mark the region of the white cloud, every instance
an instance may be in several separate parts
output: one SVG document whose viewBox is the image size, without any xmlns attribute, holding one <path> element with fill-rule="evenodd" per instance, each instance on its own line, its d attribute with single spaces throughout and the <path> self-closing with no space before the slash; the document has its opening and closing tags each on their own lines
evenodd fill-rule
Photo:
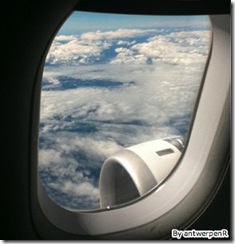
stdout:
<svg viewBox="0 0 235 244">
<path fill-rule="evenodd" d="M 76 41 L 77 40 L 76 36 L 72 35 L 57 35 L 54 39 L 54 43 L 63 42 Z"/>
<path fill-rule="evenodd" d="M 40 150 L 39 157 L 39 164 L 42 165 L 48 165 L 52 163 L 62 163 L 63 161 L 61 153 L 59 150 L 51 149 L 47 149 L 49 150 Z"/>
<path fill-rule="evenodd" d="M 40 177 L 43 185 L 49 196 L 56 202 L 64 207 L 72 209 L 76 209 L 99 208 L 99 191 L 98 187 L 94 185 L 92 173 L 88 170 L 84 170 L 84 172 L 81 168 L 78 172 L 77 168 L 78 166 L 74 163 L 70 163 L 64 158 L 64 163 L 53 163 L 49 165 L 40 165 L 39 170 Z"/>
<path fill-rule="evenodd" d="M 165 62 L 166 63 L 178 65 L 182 64 L 185 65 L 189 65 L 193 63 L 201 63 L 209 52 L 210 38 L 210 31 L 196 31 L 194 32 L 175 32 L 168 35 L 160 35 L 153 37 L 149 38 L 147 42 L 135 44 L 130 49 L 124 48 L 118 48 L 115 50 L 117 54 L 116 58 L 111 61 L 113 63 L 131 63 L 135 62 L 140 63 L 146 63 L 149 59 L 153 63 Z"/>
<path fill-rule="evenodd" d="M 116 48 L 115 51 L 118 55 L 110 63 L 145 63 L 151 59 L 151 62 L 164 62 L 172 64 L 189 64 L 193 62 L 200 61 L 208 51 L 208 40 L 210 37 L 210 31 L 191 31 L 173 32 L 167 35 L 162 35 L 160 30 L 156 30 L 150 29 L 146 30 L 138 29 L 121 29 L 113 31 L 103 31 L 89 32 L 85 33 L 80 36 L 57 36 L 54 41 L 47 56 L 47 63 L 54 64 L 89 64 L 100 60 L 103 51 L 109 49 L 115 40 L 117 45 L 125 45 L 131 48 Z M 128 38 L 139 37 L 150 34 L 152 35 L 147 42 L 141 43 L 136 43 L 136 41 L 127 41 L 122 39 Z M 189 56 L 189 52 L 193 57 Z"/>
<path fill-rule="evenodd" d="M 145 64 L 147 61 L 147 57 L 145 55 L 141 54 L 135 54 L 133 50 L 126 48 L 122 48 L 122 47 L 120 48 L 116 48 L 115 51 L 117 54 L 116 58 L 112 60 L 111 59 L 111 64 L 123 63 L 138 64 Z"/>
<path fill-rule="evenodd" d="M 150 29 L 146 30 L 140 29 L 117 29 L 119 30 L 111 31 L 104 31 L 88 32 L 81 35 L 81 39 L 93 40 L 102 40 L 107 39 L 105 40 L 114 39 L 118 39 L 134 37 L 143 36 L 147 34 L 153 33 L 157 33 L 158 31 L 155 29 Z"/>
<path fill-rule="evenodd" d="M 88 196 L 92 198 L 98 199 L 99 197 L 99 189 L 94 187 L 90 182 L 82 182 L 78 184 L 74 184 L 70 181 L 65 181 L 60 189 L 61 190 L 66 193 L 68 193 L 77 196 Z"/>
<path fill-rule="evenodd" d="M 109 47 L 108 43 L 102 42 L 91 42 L 87 43 L 87 42 L 81 39 L 77 38 L 72 38 L 72 37 L 66 42 L 59 42 L 55 41 L 52 45 L 48 54 L 46 63 L 47 62 L 48 62 L 52 64 L 67 64 L 68 62 L 72 62 L 84 64 L 88 63 L 91 58 L 98 58 L 103 50 Z"/>
<path fill-rule="evenodd" d="M 124 65 L 109 65 L 109 74 L 105 68 L 102 74 L 101 70 L 99 76 L 102 83 L 102 76 L 106 77 L 110 74 L 110 79 L 118 78 L 126 83 L 134 79 L 135 84 L 111 90 L 103 88 L 99 89 L 95 87 L 74 89 L 63 91 L 46 91 L 42 92 L 41 113 L 41 123 L 46 124 L 41 129 L 41 135 L 50 137 L 54 143 L 58 144 L 57 148 L 66 153 L 73 151 L 81 151 L 86 153 L 91 159 L 87 164 L 96 167 L 105 160 L 104 159 L 118 150 L 125 144 L 126 146 L 147 140 L 160 137 L 164 137 L 169 134 L 179 134 L 178 128 L 173 128 L 170 121 L 175 118 L 184 119 L 184 114 L 190 114 L 195 100 L 195 93 L 198 88 L 203 69 L 202 67 L 179 67 L 162 65 L 153 69 L 149 66 L 128 66 Z M 76 77 L 74 72 L 78 72 L 78 78 L 82 72 L 79 68 L 75 67 L 69 70 L 74 78 Z M 85 124 L 86 126 L 84 130 L 96 129 L 91 133 L 80 134 L 79 129 L 81 130 Z M 64 70 L 58 69 L 58 75 Z M 94 74 L 90 71 L 90 80 Z M 78 132 L 70 132 L 70 130 L 78 130 Z M 121 74 L 119 70 L 123 70 Z"/>
<path fill-rule="evenodd" d="M 137 42 L 135 41 L 130 41 L 132 42 L 126 41 L 121 40 L 117 42 L 117 45 L 125 45 L 129 46 L 134 44 Z"/>
<path fill-rule="evenodd" d="M 45 68 L 44 79 L 52 86 L 57 87 L 61 82 L 61 77 L 73 78 L 73 82 L 94 80 L 101 83 L 105 81 L 109 82 L 110 86 L 105 87 L 94 85 L 77 87 L 77 89 L 57 90 L 50 91 L 44 90 L 41 95 L 41 124 L 40 133 L 43 145 L 39 153 L 40 173 L 46 172 L 43 181 L 53 198 L 60 201 L 60 197 L 55 191 L 65 194 L 61 205 L 73 208 L 85 207 L 90 208 L 97 208 L 99 199 L 96 178 L 92 172 L 99 169 L 106 158 L 122 148 L 146 141 L 173 135 L 185 134 L 194 105 L 209 50 L 210 34 L 205 31 L 171 33 L 166 35 L 152 36 L 142 43 L 126 42 L 125 37 L 142 35 L 147 32 L 134 30 L 117 30 L 119 31 L 90 33 L 79 37 L 69 36 L 61 36 L 57 37 L 51 49 L 49 58 L 55 62 L 65 62 L 66 66 L 50 67 Z M 77 56 L 86 63 L 89 58 L 94 57 L 99 58 L 103 50 L 110 47 L 113 38 L 117 38 L 118 45 L 115 49 L 116 55 L 110 63 L 96 64 L 86 66 L 76 65 L 78 66 L 68 65 Z M 149 59 L 153 60 L 151 65 L 147 64 Z M 117 80 L 121 85 L 114 87 Z M 81 201 L 86 201 L 86 207 Z"/>
<path fill-rule="evenodd" d="M 89 32 L 85 33 L 80 36 L 66 36 L 62 35 L 55 38 L 48 53 L 47 57 L 46 62 L 52 64 L 87 64 L 95 60 L 99 60 L 101 53 L 105 50 L 109 48 L 113 40 L 125 38 L 128 38 L 146 35 L 146 34 L 157 33 L 157 30 L 126 29 L 121 29 L 113 31 L 103 31 Z M 134 45 L 135 41 L 125 43 L 129 45 Z M 119 44 L 117 45 L 123 44 L 122 40 L 118 40 Z"/>
</svg>

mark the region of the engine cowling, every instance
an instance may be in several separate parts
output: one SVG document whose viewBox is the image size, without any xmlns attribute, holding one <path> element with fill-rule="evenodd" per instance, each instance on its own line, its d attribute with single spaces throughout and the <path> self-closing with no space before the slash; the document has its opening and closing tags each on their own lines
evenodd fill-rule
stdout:
<svg viewBox="0 0 235 244">
<path fill-rule="evenodd" d="M 178 162 L 184 147 L 182 137 L 170 137 L 146 142 L 129 147 L 116 153 L 105 161 L 102 167 L 101 171 L 99 184 L 100 194 L 100 204 L 101 208 L 107 208 L 121 204 L 124 204 L 144 195 L 162 182 L 172 171 Z"/>
</svg>

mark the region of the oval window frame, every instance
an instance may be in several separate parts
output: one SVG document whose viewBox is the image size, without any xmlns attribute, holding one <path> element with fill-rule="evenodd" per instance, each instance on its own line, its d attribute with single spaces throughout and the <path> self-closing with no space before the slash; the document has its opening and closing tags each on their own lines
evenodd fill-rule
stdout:
<svg viewBox="0 0 235 244">
<path fill-rule="evenodd" d="M 118 236 L 123 236 L 123 233 L 136 233 L 138 228 L 139 235 L 148 228 L 156 228 L 152 233 L 160 238 L 166 235 L 166 231 L 170 229 L 170 220 L 175 219 L 175 214 L 168 211 L 173 208 L 175 213 L 180 211 L 182 214 L 180 218 L 177 218 L 177 222 L 180 226 L 182 222 L 187 223 L 193 220 L 186 215 L 185 206 L 191 205 L 191 213 L 202 211 L 201 206 L 208 205 L 214 195 L 219 184 L 217 180 L 222 178 L 226 171 L 227 164 L 224 165 L 223 170 L 219 170 L 221 161 L 227 153 L 229 133 L 229 119 L 222 119 L 229 114 L 230 76 L 230 61 L 228 57 L 230 53 L 229 16 L 212 16 L 213 46 L 209 65 L 205 77 L 204 85 L 197 111 L 188 146 L 185 154 L 180 165 L 176 170 L 189 176 L 187 170 L 182 166 L 188 158 L 198 157 L 197 153 L 203 151 L 200 161 L 197 165 L 198 170 L 196 178 L 190 182 L 191 176 L 182 186 L 181 179 L 174 178 L 175 173 L 171 175 L 167 182 L 168 186 L 164 185 L 148 196 L 140 201 L 120 209 L 101 211 L 95 211 L 92 213 L 77 213 L 61 208 L 46 196 L 38 180 L 38 198 L 42 211 L 48 220 L 58 228 L 69 233 L 77 235 L 88 235 L 115 236 L 115 233 L 122 232 Z M 170 201 L 166 201 L 163 207 L 155 198 L 161 196 L 164 201 L 164 194 L 161 193 L 166 190 L 176 193 Z M 209 180 L 204 171 L 205 164 L 205 158 L 211 158 L 206 165 L 207 168 L 213 162 L 213 167 L 216 176 Z M 213 105 L 217 108 L 215 112 L 210 109 L 211 103 L 211 88 L 215 91 L 222 95 L 213 100 Z M 212 133 L 208 134 L 208 128 L 204 127 L 197 136 L 198 128 L 208 119 L 213 122 L 209 129 Z M 202 151 L 202 140 L 205 131 L 209 136 Z M 201 195 L 200 187 L 205 185 L 209 181 L 207 191 Z M 221 77 L 226 81 L 223 85 L 219 84 Z M 180 192 L 175 192 L 175 187 L 181 186 Z M 32 206 L 32 212 L 37 213 L 35 206 Z M 127 213 L 130 217 L 128 221 L 124 220 Z M 216 76 L 214 70 L 219 69 L 218 75 Z M 37 215 L 34 215 L 34 222 L 37 222 Z M 219 147 L 220 155 L 215 153 Z M 189 193 L 186 189 L 194 189 Z M 152 213 L 147 215 L 146 209 Z M 210 113 L 205 114 L 206 108 Z M 159 213 L 164 210 L 165 215 Z M 190 163 L 188 163 L 186 168 L 190 167 Z M 195 201 L 195 196 L 198 196 L 197 201 Z M 221 151 L 221 145 L 225 148 Z M 216 59 L 219 54 L 220 60 Z M 159 210 L 156 205 L 161 207 Z M 183 193 L 185 189 L 187 194 Z M 35 202 L 34 198 L 31 203 Z M 33 175 L 35 175 L 35 167 Z M 183 197 L 184 201 L 180 201 Z"/>
</svg>

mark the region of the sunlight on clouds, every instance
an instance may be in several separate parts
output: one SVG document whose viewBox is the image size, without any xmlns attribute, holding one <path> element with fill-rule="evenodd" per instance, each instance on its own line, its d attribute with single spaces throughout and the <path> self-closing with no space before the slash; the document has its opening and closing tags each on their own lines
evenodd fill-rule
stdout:
<svg viewBox="0 0 235 244">
<path fill-rule="evenodd" d="M 207 30 L 190 30 L 186 31 L 178 27 L 178 31 L 165 28 L 155 29 L 120 29 L 113 31 L 99 31 L 67 36 L 61 35 L 56 37 L 48 54 L 44 71 L 41 98 L 39 157 L 39 172 L 42 183 L 51 198 L 64 207 L 75 209 L 91 209 L 99 207 L 99 197 L 98 180 L 100 168 L 105 159 L 121 149 L 133 145 L 146 141 L 173 135 L 187 135 L 191 116 L 210 47 L 211 33 Z"/>
<path fill-rule="evenodd" d="M 210 31 L 190 31 L 174 32 L 167 35 L 160 35 L 163 31 L 162 29 L 158 30 L 145 30 L 137 29 L 133 30 L 125 29 L 120 29 L 115 31 L 101 31 L 84 33 L 80 36 L 57 36 L 54 41 L 47 57 L 47 63 L 56 64 L 88 64 L 100 60 L 102 53 L 106 50 L 110 49 L 115 41 L 118 46 L 123 45 L 126 47 L 120 47 L 115 49 L 116 54 L 116 58 L 112 59 L 110 63 L 139 63 L 143 64 L 149 61 L 154 62 L 165 62 L 171 64 L 190 64 L 193 62 L 200 62 L 208 49 L 208 39 L 210 39 Z M 118 40 L 124 38 L 142 37 L 147 35 L 155 35 L 148 38 L 146 42 L 136 43 L 136 41 L 130 41 Z M 192 56 L 188 56 L 190 52 Z"/>
<path fill-rule="evenodd" d="M 82 64 L 88 64 L 92 58 L 96 58 L 98 61 L 102 51 L 109 48 L 111 44 L 110 42 L 114 39 L 129 38 L 138 36 L 142 36 L 151 33 L 156 33 L 156 30 L 138 30 L 122 29 L 118 29 L 120 30 L 101 32 L 102 31 L 84 33 L 80 36 L 65 36 L 63 35 L 55 37 L 54 42 L 53 42 L 46 60 L 47 63 L 56 64 L 56 63 L 65 64 L 69 61 L 72 62 L 76 62 Z"/>
<path fill-rule="evenodd" d="M 153 29 L 144 30 L 142 29 L 117 29 L 119 30 L 111 31 L 101 31 L 91 32 L 85 33 L 81 35 L 81 39 L 86 39 L 90 41 L 96 40 L 94 41 L 101 40 L 117 39 L 126 38 L 131 38 L 141 36 L 152 33 L 157 33 L 157 30 Z"/>
<path fill-rule="evenodd" d="M 193 63 L 199 63 L 204 61 L 204 55 L 207 50 L 208 52 L 208 46 L 203 46 L 203 43 L 209 38 L 210 34 L 209 32 L 204 33 L 198 32 L 189 32 L 191 33 L 184 32 L 176 33 L 171 33 L 170 35 L 164 36 L 159 35 L 148 39 L 147 42 L 134 45 L 129 49 L 127 48 L 118 48 L 114 50 L 117 54 L 116 58 L 111 63 L 130 63 L 134 62 L 141 63 L 145 63 L 151 59 L 151 63 L 162 62 L 178 65 L 182 64 L 189 65 Z M 191 54 L 189 57 L 189 53 Z"/>
</svg>

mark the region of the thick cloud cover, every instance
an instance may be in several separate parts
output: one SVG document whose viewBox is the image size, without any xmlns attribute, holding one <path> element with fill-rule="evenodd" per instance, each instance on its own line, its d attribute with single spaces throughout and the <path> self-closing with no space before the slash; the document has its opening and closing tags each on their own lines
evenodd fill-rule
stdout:
<svg viewBox="0 0 235 244">
<path fill-rule="evenodd" d="M 168 27 L 154 30 L 143 29 L 127 30 L 122 29 L 104 32 L 100 31 L 84 33 L 79 36 L 57 36 L 52 45 L 46 61 L 43 78 L 41 101 L 39 168 L 40 178 L 49 196 L 64 207 L 75 209 L 91 209 L 99 207 L 99 191 L 98 187 L 99 171 L 105 159 L 117 151 L 125 147 L 146 141 L 173 135 L 181 135 L 186 136 L 210 46 L 210 32 L 205 29 L 185 27 L 179 28 Z"/>
</svg>

